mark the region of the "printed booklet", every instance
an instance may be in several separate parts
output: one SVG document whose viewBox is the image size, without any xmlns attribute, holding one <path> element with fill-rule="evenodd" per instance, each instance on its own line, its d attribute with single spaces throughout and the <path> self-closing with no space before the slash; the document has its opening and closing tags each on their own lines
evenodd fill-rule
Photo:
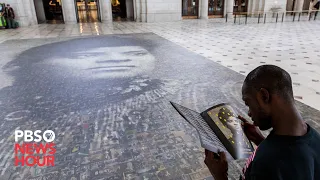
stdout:
<svg viewBox="0 0 320 180">
<path fill-rule="evenodd" d="M 234 160 L 247 158 L 253 153 L 254 149 L 251 143 L 246 136 L 242 128 L 241 123 L 236 113 L 230 104 L 225 103 L 214 106 L 203 112 L 199 113 L 193 110 L 187 108 L 178 104 L 170 102 L 182 117 L 196 129 L 199 135 L 201 146 L 206 149 L 215 153 L 222 151 L 226 152 L 228 160 Z"/>
</svg>

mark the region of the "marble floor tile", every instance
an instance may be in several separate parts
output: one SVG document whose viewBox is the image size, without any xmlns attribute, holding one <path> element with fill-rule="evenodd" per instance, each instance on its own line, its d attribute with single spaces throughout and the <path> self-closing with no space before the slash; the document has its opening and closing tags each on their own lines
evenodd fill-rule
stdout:
<svg viewBox="0 0 320 180">
<path fill-rule="evenodd" d="M 109 34 L 124 34 L 152 32 L 185 48 L 209 59 L 241 74 L 245 75 L 257 66 L 265 64 L 273 64 L 285 69 L 291 74 L 293 81 L 300 84 L 298 88 L 294 87 L 294 95 L 303 97 L 296 99 L 314 108 L 320 110 L 320 80 L 319 76 L 320 62 L 320 37 L 315 35 L 320 27 L 320 23 L 316 21 L 312 21 L 290 22 L 292 17 L 286 17 L 284 20 L 289 22 L 281 23 L 277 23 L 255 24 L 255 19 L 251 19 L 246 26 L 241 18 L 239 24 L 233 24 L 233 22 L 225 23 L 225 19 L 193 20 L 185 20 L 178 22 L 145 23 L 127 22 L 99 23 L 71 24 L 42 24 L 29 27 L 23 27 L 13 30 L 0 30 L 0 43 L 10 39 L 26 39 L 39 38 L 87 36 Z M 275 19 L 270 18 L 266 21 L 272 21 Z"/>
</svg>

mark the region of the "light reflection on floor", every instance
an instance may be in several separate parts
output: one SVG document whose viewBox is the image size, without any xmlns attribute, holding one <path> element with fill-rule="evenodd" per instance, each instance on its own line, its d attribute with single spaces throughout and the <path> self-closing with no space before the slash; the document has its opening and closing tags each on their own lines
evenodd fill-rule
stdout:
<svg viewBox="0 0 320 180">
<path fill-rule="evenodd" d="M 40 25 L 0 31 L 0 42 L 12 39 L 22 39 L 66 37 L 87 36 L 109 34 L 124 34 L 152 32 L 179 45 L 220 64 L 241 74 L 245 75 L 254 68 L 262 64 L 274 64 L 285 69 L 291 74 L 294 84 L 294 93 L 296 100 L 304 103 L 320 111 L 320 76 L 318 71 L 320 57 L 318 48 L 319 46 L 319 37 L 312 35 L 319 29 L 320 25 L 319 21 L 308 21 L 276 23 L 238 25 L 234 25 L 233 22 L 225 23 L 225 19 L 219 18 L 206 20 L 185 20 L 178 22 L 146 23 L 128 22 L 115 21 L 117 22 L 101 23 L 97 22 L 93 23 L 63 24 L 42 24 Z M 6 83 L 2 80 L 1 88 Z"/>
<path fill-rule="evenodd" d="M 88 22 L 97 22 L 99 21 L 98 14 L 97 10 L 89 10 L 87 11 L 83 10 L 79 10 L 78 13 L 79 18 L 79 22 L 83 23 Z"/>
</svg>

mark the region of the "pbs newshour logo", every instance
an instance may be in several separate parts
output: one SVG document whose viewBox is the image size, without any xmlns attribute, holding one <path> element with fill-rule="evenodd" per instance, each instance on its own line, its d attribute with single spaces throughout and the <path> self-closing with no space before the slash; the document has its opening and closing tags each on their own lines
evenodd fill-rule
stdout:
<svg viewBox="0 0 320 180">
<path fill-rule="evenodd" d="M 29 130 L 15 130 L 15 143 L 14 147 L 15 155 L 14 162 L 15 160 L 15 166 L 36 166 L 34 165 L 41 166 L 54 166 L 54 155 L 56 152 L 54 141 L 55 139 L 55 133 L 51 130 L 47 130 L 43 132 L 40 130 L 33 131 Z"/>
</svg>

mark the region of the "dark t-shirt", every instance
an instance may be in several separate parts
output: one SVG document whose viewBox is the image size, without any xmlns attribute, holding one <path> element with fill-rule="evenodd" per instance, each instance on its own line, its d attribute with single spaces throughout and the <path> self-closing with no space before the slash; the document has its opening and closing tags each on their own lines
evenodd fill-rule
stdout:
<svg viewBox="0 0 320 180">
<path fill-rule="evenodd" d="M 292 136 L 282 136 L 276 135 L 271 132 L 269 136 L 260 144 L 251 158 L 249 158 L 243 171 L 244 175 L 240 176 L 240 180 L 288 180 L 320 180 L 320 136 L 318 132 L 308 125 L 308 131 L 306 135 L 294 137 Z"/>
</svg>

